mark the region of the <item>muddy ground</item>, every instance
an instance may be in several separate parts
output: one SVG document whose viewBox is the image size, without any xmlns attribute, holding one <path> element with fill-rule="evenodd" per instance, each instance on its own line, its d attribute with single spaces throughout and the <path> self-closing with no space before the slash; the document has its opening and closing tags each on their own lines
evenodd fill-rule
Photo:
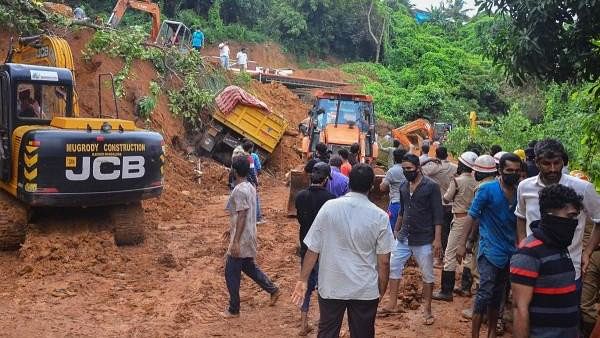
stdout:
<svg viewBox="0 0 600 338">
<path fill-rule="evenodd" d="M 299 259 L 295 254 L 297 238 L 297 222 L 285 216 L 286 187 L 283 182 L 271 178 L 261 192 L 267 223 L 259 226 L 259 254 L 257 261 L 264 270 L 282 288 L 283 296 L 275 307 L 267 307 L 268 296 L 247 278 L 242 281 L 242 310 L 240 319 L 224 320 L 217 315 L 228 305 L 223 273 L 223 259 L 226 245 L 220 238 L 228 226 L 228 217 L 224 211 L 227 195 L 225 187 L 205 195 L 200 188 L 180 192 L 181 200 L 187 200 L 195 206 L 183 214 L 164 220 L 158 217 L 147 225 L 148 238 L 144 244 L 136 247 L 119 248 L 115 246 L 106 224 L 106 215 L 100 210 L 44 213 L 29 231 L 26 244 L 18 253 L 0 253 L 0 337 L 77 337 L 82 336 L 125 337 L 295 337 L 298 330 L 299 311 L 290 303 L 289 297 L 298 275 Z M 404 313 L 377 320 L 377 337 L 465 337 L 470 324 L 460 318 L 460 310 L 471 304 L 468 298 L 456 298 L 454 304 L 435 302 L 433 306 L 437 321 L 432 327 L 422 326 L 417 293 L 418 273 L 410 267 L 403 285 Z M 309 314 L 314 324 L 318 318 L 318 306 L 313 306 Z M 151 203 L 146 203 L 146 213 L 150 216 L 156 213 Z"/>
</svg>

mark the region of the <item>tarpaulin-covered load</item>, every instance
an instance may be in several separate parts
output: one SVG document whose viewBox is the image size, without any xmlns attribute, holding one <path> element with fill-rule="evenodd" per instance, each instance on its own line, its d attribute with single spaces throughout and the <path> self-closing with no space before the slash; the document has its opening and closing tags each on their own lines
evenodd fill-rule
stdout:
<svg viewBox="0 0 600 338">
<path fill-rule="evenodd" d="M 227 115 L 233 111 L 238 105 L 242 105 L 259 108 L 268 112 L 272 112 L 267 105 L 241 88 L 236 86 L 227 86 L 215 99 L 217 106 L 222 113 Z"/>
</svg>

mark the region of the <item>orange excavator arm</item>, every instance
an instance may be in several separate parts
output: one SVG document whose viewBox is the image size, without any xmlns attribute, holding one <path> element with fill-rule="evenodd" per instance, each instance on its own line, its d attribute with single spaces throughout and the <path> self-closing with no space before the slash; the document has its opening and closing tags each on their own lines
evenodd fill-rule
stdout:
<svg viewBox="0 0 600 338">
<path fill-rule="evenodd" d="M 150 14 L 152 21 L 152 26 L 150 34 L 150 39 L 153 43 L 158 36 L 160 28 L 160 9 L 158 5 L 148 0 L 118 0 L 107 23 L 112 27 L 116 27 L 120 22 L 126 10 L 130 8 L 144 12 L 146 12 Z"/>
<path fill-rule="evenodd" d="M 422 119 L 417 119 L 417 120 L 410 122 L 399 128 L 394 129 L 391 133 L 393 138 L 399 140 L 402 145 L 408 149 L 411 145 L 415 145 L 415 142 L 411 142 L 410 137 L 411 136 L 415 137 L 421 140 L 427 138 L 432 141 L 434 137 L 434 129 L 429 121 Z M 416 145 L 420 147 L 420 143 Z"/>
</svg>

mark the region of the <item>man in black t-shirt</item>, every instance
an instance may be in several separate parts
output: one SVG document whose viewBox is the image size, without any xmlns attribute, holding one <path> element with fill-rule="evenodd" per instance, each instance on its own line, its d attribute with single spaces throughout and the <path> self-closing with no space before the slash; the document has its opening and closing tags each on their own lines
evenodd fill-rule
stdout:
<svg viewBox="0 0 600 338">
<path fill-rule="evenodd" d="M 319 162 L 314 164 L 310 173 L 310 178 L 311 184 L 309 188 L 301 191 L 296 195 L 295 204 L 297 211 L 297 218 L 300 225 L 299 234 L 301 246 L 300 252 L 302 265 L 308 247 L 304 244 L 304 240 L 317 214 L 326 201 L 336 198 L 325 187 L 331 176 L 331 168 L 327 163 Z M 308 324 L 308 312 L 311 295 L 317 284 L 317 277 L 318 265 L 312 271 L 309 278 L 307 289 L 301 309 L 301 325 L 300 336 L 305 336 L 313 330 Z"/>
</svg>

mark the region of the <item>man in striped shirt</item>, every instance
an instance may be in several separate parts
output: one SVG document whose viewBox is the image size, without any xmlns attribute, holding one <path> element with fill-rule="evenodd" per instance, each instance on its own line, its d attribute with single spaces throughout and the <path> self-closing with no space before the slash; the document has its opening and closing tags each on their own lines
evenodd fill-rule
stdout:
<svg viewBox="0 0 600 338">
<path fill-rule="evenodd" d="M 583 207 L 583 197 L 577 194 L 572 188 L 558 184 L 553 184 L 542 189 L 539 194 L 541 220 L 532 222 L 532 234 L 522 241 L 516 254 L 512 257 L 510 267 L 510 276 L 513 294 L 513 314 L 514 318 L 513 337 L 518 338 L 524 337 L 563 338 L 578 337 L 578 315 L 579 299 L 575 282 L 575 270 L 569 254 L 568 247 L 572 242 L 578 223 L 578 217 Z"/>
</svg>

